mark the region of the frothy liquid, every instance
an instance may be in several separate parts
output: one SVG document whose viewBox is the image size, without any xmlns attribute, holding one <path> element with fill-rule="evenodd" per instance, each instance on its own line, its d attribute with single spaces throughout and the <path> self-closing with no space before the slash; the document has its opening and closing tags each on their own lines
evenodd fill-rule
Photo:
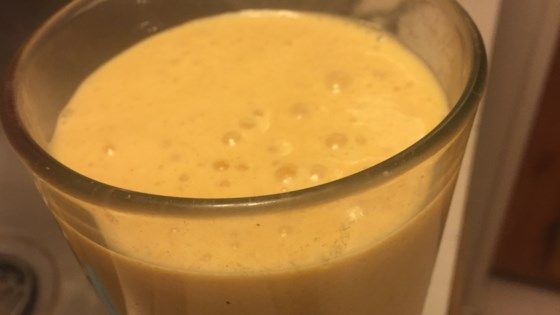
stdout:
<svg viewBox="0 0 560 315">
<path fill-rule="evenodd" d="M 153 37 L 111 60 L 84 82 L 62 114 L 51 147 L 53 154 L 68 166 L 92 178 L 120 187 L 157 194 L 194 197 L 231 197 L 270 194 L 317 185 L 351 174 L 376 164 L 414 143 L 435 126 L 448 110 L 443 94 L 432 75 L 420 61 L 392 38 L 382 33 L 341 20 L 316 16 L 260 12 L 229 15 L 195 21 Z"/>
<path fill-rule="evenodd" d="M 132 190 L 165 195 L 207 198 L 254 196 L 290 191 L 321 184 L 361 171 L 408 147 L 432 129 L 449 110 L 444 95 L 432 74 L 421 61 L 386 33 L 333 17 L 278 11 L 248 11 L 196 20 L 149 38 L 110 60 L 85 80 L 60 116 L 50 148 L 53 155 L 74 170 L 105 183 Z M 422 185 L 428 185 L 431 179 L 418 177 L 394 186 L 395 195 L 374 199 L 366 193 L 322 207 L 253 216 L 230 216 L 226 218 L 163 217 L 156 214 L 130 214 L 97 209 L 90 214 L 107 250 L 87 239 L 58 210 L 58 218 L 77 254 L 111 296 L 113 308 L 133 314 L 402 314 L 416 314 L 421 303 L 439 235 L 440 200 L 413 221 L 422 203 Z M 414 255 L 418 266 L 406 270 L 406 255 Z M 381 272 L 394 278 L 385 280 Z M 387 293 L 400 304 L 388 300 Z"/>
</svg>

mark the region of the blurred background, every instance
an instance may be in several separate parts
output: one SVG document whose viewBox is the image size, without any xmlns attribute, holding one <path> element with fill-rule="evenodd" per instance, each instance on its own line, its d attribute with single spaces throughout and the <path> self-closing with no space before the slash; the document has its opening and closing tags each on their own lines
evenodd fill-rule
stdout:
<svg viewBox="0 0 560 315">
<path fill-rule="evenodd" d="M 425 315 L 462 314 L 528 314 L 545 315 L 560 314 L 560 19 L 560 0 L 461 0 L 479 26 L 489 51 L 490 70 L 488 91 L 485 104 L 480 111 L 454 199 L 426 308 Z M 104 314 L 101 305 L 90 288 L 49 212 L 45 208 L 24 169 L 0 131 L 0 315 L 25 314 Z M 0 78 L 4 78 L 10 60 L 21 44 L 47 17 L 69 1 L 63 0 L 22 1 L 18 0 L 0 0 Z M 32 302 L 33 308 L 26 308 L 27 302 Z"/>
</svg>

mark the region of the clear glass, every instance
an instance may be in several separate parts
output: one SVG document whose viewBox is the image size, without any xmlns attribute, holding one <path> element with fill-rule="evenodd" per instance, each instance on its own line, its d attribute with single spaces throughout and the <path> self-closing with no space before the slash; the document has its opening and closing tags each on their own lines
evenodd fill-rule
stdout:
<svg viewBox="0 0 560 315">
<path fill-rule="evenodd" d="M 0 114 L 8 137 L 34 176 L 36 183 L 94 287 L 112 314 L 420 314 L 422 309 L 451 197 L 474 116 L 485 83 L 486 59 L 482 41 L 474 24 L 455 0 L 320 1 L 316 0 L 175 0 L 158 1 L 76 0 L 53 17 L 28 41 L 13 65 Z M 81 175 L 59 163 L 48 154 L 47 147 L 59 113 L 82 80 L 101 64 L 128 47 L 154 33 L 195 18 L 231 11 L 256 8 L 285 9 L 328 13 L 365 21 L 370 25 L 388 31 L 424 60 L 438 78 L 451 104 L 449 115 L 431 132 L 415 144 L 383 162 L 356 174 L 327 184 L 288 193 L 232 199 L 196 199 L 151 195 L 110 186 Z M 260 268 L 234 272 L 212 270 L 212 253 L 219 254 L 220 247 L 235 246 L 241 255 L 255 255 L 265 261 L 268 254 L 282 251 L 286 243 L 301 244 L 301 251 L 324 257 L 321 263 L 308 264 L 304 261 L 268 261 Z M 189 255 L 188 242 L 204 244 L 210 254 L 200 265 L 187 268 L 167 259 L 168 255 Z M 171 253 L 159 241 L 162 234 L 169 243 L 186 245 L 184 250 Z M 138 244 L 154 255 L 138 257 Z M 142 240 L 127 237 L 132 230 L 136 236 L 148 228 Z M 279 218 L 288 224 L 277 224 Z"/>
</svg>

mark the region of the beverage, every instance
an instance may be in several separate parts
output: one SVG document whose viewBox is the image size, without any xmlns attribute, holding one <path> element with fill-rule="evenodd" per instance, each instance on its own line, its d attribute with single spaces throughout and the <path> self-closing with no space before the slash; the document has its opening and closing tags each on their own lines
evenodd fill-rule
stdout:
<svg viewBox="0 0 560 315">
<path fill-rule="evenodd" d="M 265 195 L 298 190 L 330 182 L 373 166 L 408 147 L 432 130 L 450 109 L 441 87 L 425 64 L 389 35 L 371 27 L 329 16 L 282 11 L 245 11 L 196 20 L 148 38 L 107 62 L 84 81 L 60 116 L 49 148 L 53 156 L 79 173 L 114 186 L 154 194 L 198 198 L 229 198 Z M 159 216 L 157 211 L 134 213 L 92 206 L 73 199 L 69 202 L 44 192 L 65 234 L 97 290 L 116 314 L 418 314 L 421 310 L 442 227 L 442 223 L 457 167 L 444 175 L 417 170 L 409 171 L 406 180 L 394 180 L 381 190 L 363 190 L 349 197 L 319 205 L 254 215 L 226 214 L 222 216 Z M 441 192 L 429 198 L 425 192 L 431 185 Z M 88 221 L 95 229 L 78 224 L 79 219 Z"/>
<path fill-rule="evenodd" d="M 349 21 L 327 16 L 281 11 L 248 11 L 197 20 L 150 38 L 119 55 L 92 74 L 81 86 L 61 115 L 50 148 L 54 156 L 75 170 L 97 180 L 133 190 L 165 195 L 203 198 L 256 196 L 300 189 L 325 183 L 357 172 L 383 161 L 419 140 L 439 123 L 449 110 L 446 98 L 433 75 L 421 61 L 388 34 Z"/>
</svg>

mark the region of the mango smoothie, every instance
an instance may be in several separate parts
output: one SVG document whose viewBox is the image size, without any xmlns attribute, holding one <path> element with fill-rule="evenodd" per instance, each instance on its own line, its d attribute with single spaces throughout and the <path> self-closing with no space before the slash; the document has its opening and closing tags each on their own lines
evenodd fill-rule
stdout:
<svg viewBox="0 0 560 315">
<path fill-rule="evenodd" d="M 281 11 L 255 10 L 220 15 L 194 20 L 150 37 L 109 60 L 83 82 L 61 114 L 49 147 L 53 156 L 72 169 L 91 178 L 121 188 L 153 194 L 193 198 L 228 198 L 258 196 L 294 191 L 325 184 L 364 170 L 402 151 L 432 130 L 449 111 L 447 100 L 436 79 L 424 63 L 390 35 L 367 25 L 327 15 Z M 48 202 L 99 295 L 113 314 L 420 314 L 425 297 L 453 181 L 445 180 L 457 174 L 434 174 L 412 170 L 405 180 L 394 180 L 382 189 L 362 190 L 354 195 L 320 204 L 258 214 L 158 215 L 157 211 L 134 213 L 51 198 Z M 96 228 L 79 227 L 75 218 L 85 213 Z M 423 192 L 428 185 L 441 186 L 439 194 L 428 199 Z"/>
</svg>

